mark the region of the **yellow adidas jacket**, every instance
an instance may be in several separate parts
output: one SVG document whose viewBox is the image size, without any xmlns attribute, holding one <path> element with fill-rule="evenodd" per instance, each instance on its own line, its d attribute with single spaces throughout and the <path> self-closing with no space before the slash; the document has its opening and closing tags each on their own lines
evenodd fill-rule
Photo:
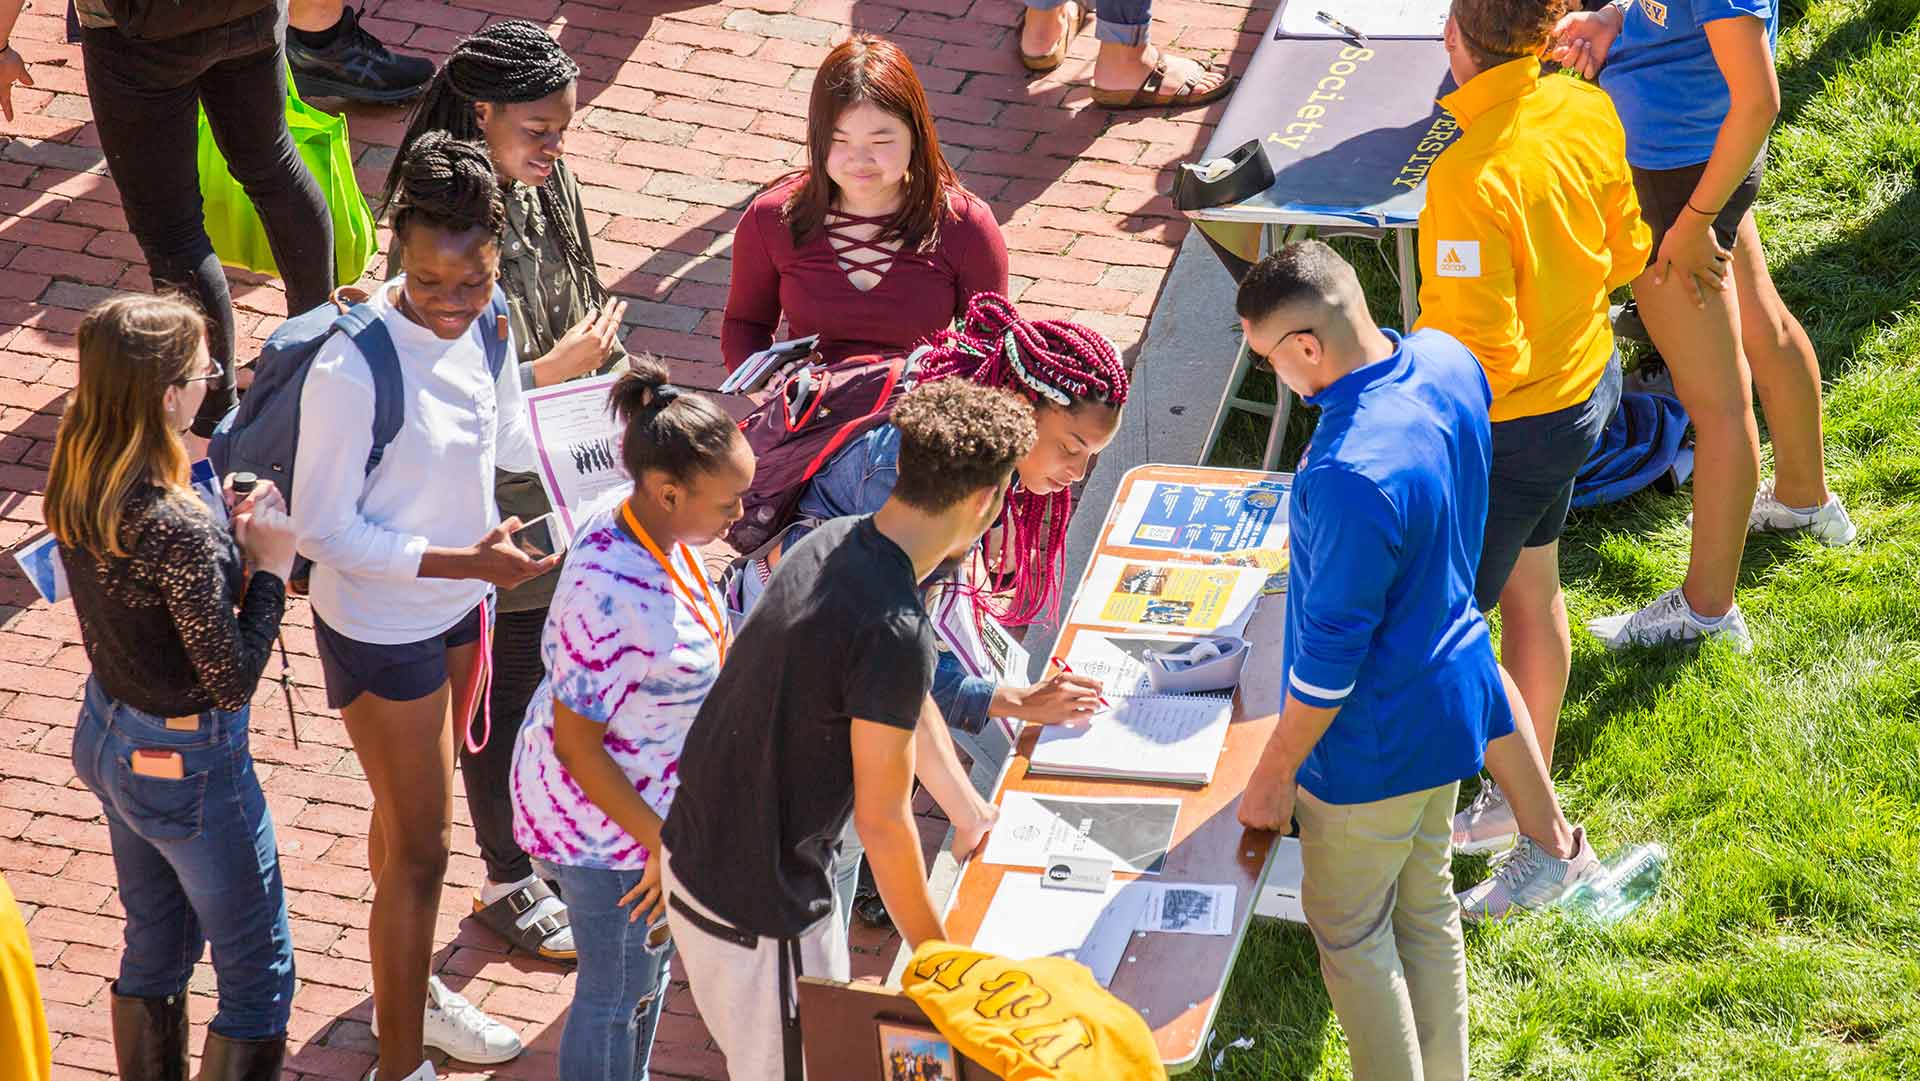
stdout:
<svg viewBox="0 0 1920 1081">
<path fill-rule="evenodd" d="M 1650 259 L 1651 233 L 1642 221 L 1625 152 L 1623 128 L 1607 95 L 1597 87 L 1563 75 L 1542 77 L 1539 60 L 1529 57 L 1488 69 L 1439 101 L 1459 122 L 1463 134 L 1433 163 L 1419 225 L 1421 326 L 1442 330 L 1461 340 L 1481 361 L 1492 388 L 1494 422 L 1544 414 L 1579 404 L 1591 394 L 1614 350 L 1607 294 L 1637 276 Z"/>
</svg>

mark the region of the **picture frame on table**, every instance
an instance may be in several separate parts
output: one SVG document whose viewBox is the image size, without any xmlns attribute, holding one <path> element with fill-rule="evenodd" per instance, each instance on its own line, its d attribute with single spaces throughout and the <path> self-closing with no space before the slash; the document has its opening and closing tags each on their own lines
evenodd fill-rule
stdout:
<svg viewBox="0 0 1920 1081">
<path fill-rule="evenodd" d="M 938 1031 L 930 1027 L 881 1021 L 876 1024 L 881 1077 L 886 1081 L 957 1081 L 960 1077 L 960 1056 Z"/>
</svg>

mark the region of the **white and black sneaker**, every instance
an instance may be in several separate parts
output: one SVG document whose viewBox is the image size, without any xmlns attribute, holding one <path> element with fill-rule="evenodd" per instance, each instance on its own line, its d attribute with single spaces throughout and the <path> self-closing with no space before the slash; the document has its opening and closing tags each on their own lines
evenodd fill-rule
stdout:
<svg viewBox="0 0 1920 1081">
<path fill-rule="evenodd" d="M 1609 650 L 1620 650 L 1633 646 L 1658 646 L 1677 645 L 1712 638 L 1723 640 L 1738 652 L 1747 653 L 1753 649 L 1753 643 L 1737 603 L 1723 616 L 1713 619 L 1699 616 L 1691 607 L 1680 588 L 1676 587 L 1663 594 L 1643 609 L 1632 613 L 1598 618 L 1588 621 L 1587 627 Z"/>
<path fill-rule="evenodd" d="M 493 1065 L 511 1061 L 523 1052 L 523 1044 L 516 1033 L 449 988 L 436 975 L 428 977 L 428 997 L 423 1026 L 422 1045 L 442 1052 L 457 1061 L 479 1065 Z M 379 1036 L 377 1012 L 372 1027 L 376 1040 Z M 430 1071 L 422 1081 L 432 1081 L 433 1075 Z"/>
<path fill-rule="evenodd" d="M 1852 543 L 1858 531 L 1837 495 L 1830 494 L 1823 505 L 1808 509 L 1789 507 L 1776 498 L 1774 481 L 1770 478 L 1760 485 L 1751 513 L 1749 524 L 1750 532 L 1805 532 L 1829 547 L 1840 547 Z"/>
</svg>

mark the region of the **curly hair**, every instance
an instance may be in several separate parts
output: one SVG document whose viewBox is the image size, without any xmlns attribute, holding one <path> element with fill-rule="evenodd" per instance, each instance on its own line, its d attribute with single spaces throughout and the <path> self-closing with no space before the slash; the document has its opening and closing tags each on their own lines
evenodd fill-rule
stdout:
<svg viewBox="0 0 1920 1081">
<path fill-rule="evenodd" d="M 1456 27 L 1473 58 L 1483 68 L 1490 68 L 1526 56 L 1537 54 L 1547 43 L 1556 24 L 1573 5 L 1571 0 L 1453 0 L 1451 10 Z"/>
<path fill-rule="evenodd" d="M 902 397 L 889 418 L 901 436 L 897 481 L 892 494 L 908 505 L 930 513 L 942 513 L 978 491 L 1005 487 L 1018 460 L 1030 451 L 1036 439 L 1033 409 L 1012 393 L 956 378 L 921 384 Z"/>
</svg>

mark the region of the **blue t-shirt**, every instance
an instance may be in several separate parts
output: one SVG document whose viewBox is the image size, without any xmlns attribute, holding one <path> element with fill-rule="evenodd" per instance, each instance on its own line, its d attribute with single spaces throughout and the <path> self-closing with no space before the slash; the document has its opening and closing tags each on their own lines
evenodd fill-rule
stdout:
<svg viewBox="0 0 1920 1081">
<path fill-rule="evenodd" d="M 1283 658 L 1290 693 L 1311 705 L 1340 710 L 1297 774 L 1299 785 L 1327 803 L 1350 804 L 1381 800 L 1457 781 L 1480 770 L 1487 741 L 1513 731 L 1513 718 L 1497 669 L 1487 625 L 1476 605 L 1473 591 L 1487 510 L 1490 464 L 1490 387 L 1478 359 L 1454 338 L 1433 329 L 1402 337 L 1386 330 L 1397 349 L 1391 357 L 1351 372 L 1308 400 L 1322 411 L 1290 496 L 1291 562 Z"/>
<path fill-rule="evenodd" d="M 1635 167 L 1652 170 L 1676 169 L 1707 162 L 1731 104 L 1727 84 L 1712 51 L 1705 27 L 1709 22 L 1736 17 L 1755 17 L 1765 21 L 1770 51 L 1777 38 L 1779 15 L 1775 0 L 1636 0 L 1625 14 L 1623 25 L 1598 79 L 1611 97 L 1626 132 L 1627 159 Z"/>
</svg>

